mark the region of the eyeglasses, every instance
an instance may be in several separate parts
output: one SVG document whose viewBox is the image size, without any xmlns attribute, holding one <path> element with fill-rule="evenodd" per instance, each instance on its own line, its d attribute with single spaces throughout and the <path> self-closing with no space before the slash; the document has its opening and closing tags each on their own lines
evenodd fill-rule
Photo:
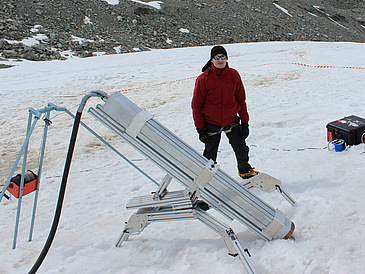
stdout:
<svg viewBox="0 0 365 274">
<path fill-rule="evenodd" d="M 215 60 L 219 60 L 221 58 L 223 60 L 225 60 L 227 57 L 224 55 L 217 55 L 212 58 Z"/>
</svg>

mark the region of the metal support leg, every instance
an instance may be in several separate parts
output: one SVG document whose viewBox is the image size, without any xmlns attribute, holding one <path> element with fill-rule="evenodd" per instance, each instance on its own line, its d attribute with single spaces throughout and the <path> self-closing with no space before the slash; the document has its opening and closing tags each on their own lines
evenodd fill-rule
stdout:
<svg viewBox="0 0 365 274">
<path fill-rule="evenodd" d="M 121 247 L 122 243 L 125 241 L 127 241 L 130 235 L 131 234 L 127 231 L 123 231 L 118 238 L 118 239 L 116 243 L 116 247 Z"/>
<path fill-rule="evenodd" d="M 38 176 L 37 185 L 34 197 L 33 209 L 32 214 L 30 229 L 28 241 L 32 241 L 32 237 L 36 212 L 39 191 L 39 187 L 41 179 L 42 170 L 45 151 L 46 140 L 47 136 L 48 127 L 50 124 L 49 118 L 50 116 L 50 111 L 47 111 L 44 120 L 45 122 L 41 149 L 40 153 L 40 157 L 38 171 Z"/>
<path fill-rule="evenodd" d="M 129 219 L 124 228 L 122 233 L 119 237 L 116 243 L 116 247 L 120 247 L 123 242 L 124 241 L 128 239 L 131 234 L 136 235 L 140 234 L 149 224 L 147 214 L 139 214 L 137 213 L 141 213 L 139 209 L 138 212 L 133 214 Z"/>
<path fill-rule="evenodd" d="M 14 249 L 16 248 L 16 244 L 18 231 L 20 214 L 24 184 L 24 178 L 26 166 L 27 153 L 28 149 L 29 140 L 32 132 L 39 118 L 40 117 L 36 116 L 35 117 L 33 124 L 32 123 L 32 114 L 30 111 L 28 119 L 27 133 L 24 150 L 23 156 L 23 160 L 22 173 L 20 186 L 18 202 L 17 213 L 16 217 L 14 233 L 13 244 L 12 248 Z M 6 190 L 5 186 L 4 187 Z"/>
<path fill-rule="evenodd" d="M 8 186 L 9 186 L 10 181 L 20 160 L 20 159 L 24 152 L 27 148 L 28 142 L 36 124 L 37 120 L 36 118 L 27 134 L 26 138 L 16 160 L 10 173 L 6 182 L 0 195 L 0 203 L 2 199 Z"/>
<path fill-rule="evenodd" d="M 177 191 L 173 193 L 167 193 L 165 197 L 161 200 L 155 200 L 153 195 L 151 195 L 136 197 L 129 202 L 126 208 L 134 208 L 141 206 L 136 213 L 132 214 L 117 240 L 116 245 L 118 247 L 132 235 L 139 235 L 151 222 L 162 221 L 169 221 L 189 219 L 197 219 L 221 236 L 226 245 L 230 255 L 235 256 L 239 255 L 240 260 L 244 265 L 248 273 L 257 274 L 249 260 L 249 256 L 247 255 L 247 251 L 242 248 L 237 237 L 231 228 L 208 213 L 198 208 L 192 207 L 193 202 L 188 203 L 183 200 L 185 191 Z M 185 200 L 188 198 L 185 195 Z M 193 200 L 195 197 L 191 197 Z"/>
<path fill-rule="evenodd" d="M 281 186 L 277 185 L 276 188 L 276 190 L 290 203 L 293 207 L 296 203 L 296 202 Z"/>
<path fill-rule="evenodd" d="M 239 241 L 238 240 L 237 236 L 233 233 L 232 235 L 231 233 L 231 239 L 234 244 L 236 248 L 242 263 L 246 269 L 248 273 L 256 274 L 256 272 L 253 267 L 249 259 L 249 256 L 246 254 L 249 254 L 247 249 L 243 249 Z"/>
<path fill-rule="evenodd" d="M 237 237 L 234 232 L 230 227 L 223 223 L 218 220 L 206 212 L 200 210 L 196 210 L 197 218 L 210 228 L 220 235 L 224 241 L 229 251 L 229 255 L 234 256 L 238 255 L 246 269 L 249 273 L 256 274 L 255 270 L 249 260 L 249 256 L 247 255 L 248 251 L 247 249 L 243 249 Z"/>
</svg>

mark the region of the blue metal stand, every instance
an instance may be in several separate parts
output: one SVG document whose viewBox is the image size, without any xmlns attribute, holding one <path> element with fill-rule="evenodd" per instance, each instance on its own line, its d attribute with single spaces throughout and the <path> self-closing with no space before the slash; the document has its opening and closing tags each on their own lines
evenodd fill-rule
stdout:
<svg viewBox="0 0 365 274">
<path fill-rule="evenodd" d="M 26 171 L 26 165 L 29 141 L 35 127 L 42 114 L 44 114 L 44 119 L 45 125 L 43 133 L 39 162 L 37 184 L 34 197 L 33 208 L 30 227 L 29 237 L 28 241 L 32 241 L 33 231 L 38 199 L 41 176 L 45 151 L 46 140 L 49 127 L 51 123 L 50 119 L 50 113 L 52 110 L 65 112 L 75 120 L 75 115 L 74 115 L 64 107 L 59 107 L 51 103 L 48 103 L 47 107 L 39 110 L 29 109 L 29 114 L 28 121 L 26 138 L 5 184 L 0 195 L 0 203 L 4 195 L 6 190 L 22 156 L 23 156 L 23 159 L 21 181 L 19 193 L 18 204 L 15 225 L 13 243 L 12 249 L 16 249 L 16 245 L 19 225 L 20 214 L 24 184 L 24 175 Z M 99 140 L 107 146 L 119 156 L 136 169 L 155 184 L 160 185 L 155 180 L 143 171 L 116 149 L 85 124 L 81 121 L 81 125 Z"/>
<path fill-rule="evenodd" d="M 16 249 L 16 244 L 18 231 L 21 206 L 23 193 L 24 183 L 24 177 L 26 169 L 26 165 L 28 150 L 29 141 L 36 124 L 44 112 L 46 114 L 44 131 L 41 150 L 41 155 L 39 165 L 36 193 L 34 199 L 34 203 L 30 230 L 29 241 L 31 241 L 34 223 L 36 206 L 38 197 L 38 193 L 40 178 L 43 162 L 43 157 L 45 149 L 45 145 L 47 130 L 49 125 L 48 120 L 50 111 L 54 110 L 59 111 L 64 111 L 67 109 L 63 107 L 57 107 L 52 104 L 48 104 L 48 106 L 44 108 L 39 110 L 29 109 L 28 123 L 27 128 L 27 134 L 23 145 L 20 151 L 11 171 L 0 195 L 0 202 L 3 197 L 18 164 L 22 156 L 23 156 L 22 172 L 21 176 L 21 180 L 19 192 L 18 204 L 15 225 L 13 243 L 12 249 Z"/>
</svg>

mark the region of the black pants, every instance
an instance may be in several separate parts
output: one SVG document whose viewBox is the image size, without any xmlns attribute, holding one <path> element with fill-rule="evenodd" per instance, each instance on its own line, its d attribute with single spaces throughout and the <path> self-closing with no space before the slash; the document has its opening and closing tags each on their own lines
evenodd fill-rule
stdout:
<svg viewBox="0 0 365 274">
<path fill-rule="evenodd" d="M 250 164 L 248 163 L 249 159 L 249 148 L 246 144 L 245 139 L 243 139 L 239 125 L 232 127 L 230 132 L 226 133 L 230 144 L 234 151 L 236 156 L 238 170 L 240 173 L 244 173 L 248 172 L 251 168 Z M 216 163 L 218 148 L 220 143 L 221 137 L 221 133 L 219 133 L 209 137 L 207 142 L 205 144 L 205 149 L 203 154 L 206 158 L 214 160 Z M 210 123 L 205 122 L 205 126 L 208 132 L 216 133 L 220 131 L 221 127 Z M 225 130 L 231 127 L 228 126 L 223 129 Z"/>
</svg>

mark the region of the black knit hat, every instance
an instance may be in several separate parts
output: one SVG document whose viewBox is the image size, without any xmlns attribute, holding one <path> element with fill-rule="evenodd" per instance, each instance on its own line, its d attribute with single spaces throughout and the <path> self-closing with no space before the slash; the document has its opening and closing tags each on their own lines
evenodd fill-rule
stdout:
<svg viewBox="0 0 365 274">
<path fill-rule="evenodd" d="M 228 56 L 227 52 L 224 47 L 219 45 L 220 46 L 214 46 L 211 50 L 210 61 L 215 55 L 220 54 L 224 54 L 227 58 L 228 61 Z"/>
<path fill-rule="evenodd" d="M 210 58 L 207 63 L 203 66 L 202 71 L 204 71 L 210 68 L 212 63 L 211 61 L 215 55 L 220 54 L 224 54 L 227 58 L 228 61 L 228 56 L 227 52 L 223 46 L 215 46 L 211 49 L 211 53 Z"/>
</svg>

